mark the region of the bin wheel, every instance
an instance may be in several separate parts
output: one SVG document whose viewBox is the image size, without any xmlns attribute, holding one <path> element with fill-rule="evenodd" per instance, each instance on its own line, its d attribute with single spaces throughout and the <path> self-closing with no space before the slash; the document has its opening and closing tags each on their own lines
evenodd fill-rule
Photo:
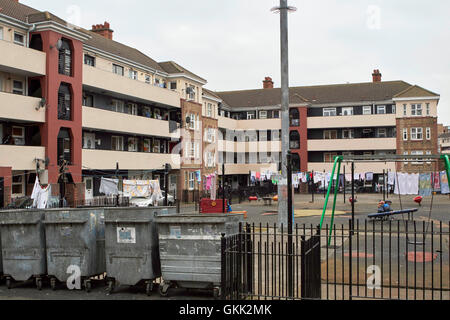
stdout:
<svg viewBox="0 0 450 320">
<path fill-rule="evenodd" d="M 42 289 L 42 279 L 40 278 L 36 278 L 36 286 L 39 291 L 43 290 Z"/>
<path fill-rule="evenodd" d="M 149 296 L 150 296 L 153 290 L 153 283 L 154 282 L 150 281 L 146 283 L 146 295 Z"/>
<path fill-rule="evenodd" d="M 161 283 L 158 290 L 159 290 L 159 292 L 160 296 L 165 297 L 167 297 L 169 293 L 170 284 L 168 284 L 164 282 L 162 283 Z"/>
<path fill-rule="evenodd" d="M 50 281 L 50 285 L 52 290 L 55 291 L 56 289 L 56 278 L 51 278 Z"/>
<path fill-rule="evenodd" d="M 108 280 L 108 284 L 107 293 L 108 295 L 112 294 L 114 290 L 114 283 L 111 279 L 109 282 Z"/>
<path fill-rule="evenodd" d="M 88 293 L 90 293 L 92 288 L 91 281 L 89 280 L 85 280 L 84 284 L 85 288 L 85 291 Z"/>
<path fill-rule="evenodd" d="M 221 289 L 218 287 L 214 287 L 213 290 L 213 295 L 214 299 L 219 299 L 221 295 Z"/>
<path fill-rule="evenodd" d="M 11 289 L 12 287 L 12 282 L 10 277 L 7 277 L 6 280 L 6 285 L 8 289 Z"/>
</svg>

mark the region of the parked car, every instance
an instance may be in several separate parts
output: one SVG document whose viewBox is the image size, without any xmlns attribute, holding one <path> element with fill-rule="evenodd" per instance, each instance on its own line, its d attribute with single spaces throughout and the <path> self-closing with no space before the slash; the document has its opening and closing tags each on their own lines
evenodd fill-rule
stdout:
<svg viewBox="0 0 450 320">
<path fill-rule="evenodd" d="M 130 199 L 130 206 L 139 207 L 144 207 L 153 206 L 153 202 L 151 198 L 152 197 L 134 197 Z M 175 200 L 173 196 L 170 194 L 168 194 L 168 206 L 172 206 L 175 204 Z M 163 190 L 161 192 L 163 197 L 158 200 L 158 206 L 164 206 L 164 201 L 165 193 Z"/>
</svg>

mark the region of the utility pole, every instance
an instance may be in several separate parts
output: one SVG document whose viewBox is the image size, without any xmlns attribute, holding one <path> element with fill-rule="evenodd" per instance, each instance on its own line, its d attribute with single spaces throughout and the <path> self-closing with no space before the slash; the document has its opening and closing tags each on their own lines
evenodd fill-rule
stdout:
<svg viewBox="0 0 450 320">
<path fill-rule="evenodd" d="M 288 194 L 287 181 L 287 153 L 289 150 L 289 88 L 288 39 L 288 18 L 287 16 L 289 11 L 296 11 L 296 8 L 287 6 L 287 0 L 280 0 L 280 6 L 271 9 L 272 12 L 280 12 L 280 36 L 281 58 L 281 119 L 282 131 L 281 136 L 281 179 L 279 179 L 278 190 L 278 221 L 279 225 L 287 225 L 288 221 L 288 213 L 287 198 Z"/>
</svg>

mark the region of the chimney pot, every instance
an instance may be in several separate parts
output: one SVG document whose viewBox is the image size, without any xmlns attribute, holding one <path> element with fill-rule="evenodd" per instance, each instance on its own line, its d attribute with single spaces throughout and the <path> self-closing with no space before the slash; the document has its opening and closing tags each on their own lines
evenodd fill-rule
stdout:
<svg viewBox="0 0 450 320">
<path fill-rule="evenodd" d="M 92 29 L 91 31 L 96 33 L 108 39 L 112 40 L 113 38 L 113 33 L 114 31 L 110 29 L 110 23 L 105 21 L 104 24 L 100 24 L 92 25 Z"/>
<path fill-rule="evenodd" d="M 374 69 L 372 76 L 373 78 L 373 82 L 381 82 L 382 76 L 382 75 L 379 70 L 380 69 Z"/>
<path fill-rule="evenodd" d="M 270 89 L 274 87 L 274 82 L 273 82 L 271 77 L 265 77 L 265 80 L 263 80 L 263 88 L 266 89 Z"/>
</svg>

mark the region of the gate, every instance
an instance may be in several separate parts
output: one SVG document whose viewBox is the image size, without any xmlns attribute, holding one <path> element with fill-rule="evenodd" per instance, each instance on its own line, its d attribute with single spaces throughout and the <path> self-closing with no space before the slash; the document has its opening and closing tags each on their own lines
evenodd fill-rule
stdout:
<svg viewBox="0 0 450 320">
<path fill-rule="evenodd" d="M 321 249 L 320 232 L 318 229 L 317 233 L 310 238 L 306 240 L 305 236 L 301 236 L 301 299 L 321 299 Z"/>
</svg>

